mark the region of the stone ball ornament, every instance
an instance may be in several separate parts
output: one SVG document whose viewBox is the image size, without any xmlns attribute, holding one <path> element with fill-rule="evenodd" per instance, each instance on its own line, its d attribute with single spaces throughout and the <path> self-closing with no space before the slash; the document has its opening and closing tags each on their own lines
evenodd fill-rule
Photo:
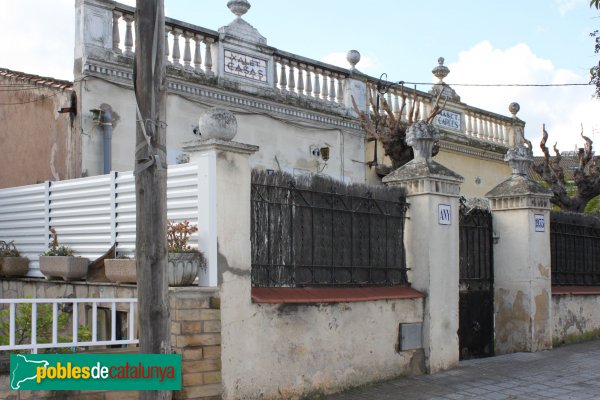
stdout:
<svg viewBox="0 0 600 400">
<path fill-rule="evenodd" d="M 351 70 L 356 70 L 356 66 L 360 60 L 361 58 L 361 54 L 356 50 L 349 50 L 346 55 L 347 60 L 351 66 Z"/>
<path fill-rule="evenodd" d="M 509 111 L 515 118 L 516 116 L 516 115 L 520 110 L 520 106 L 518 103 L 514 102 L 511 102 L 509 106 Z"/>
<path fill-rule="evenodd" d="M 230 10 L 230 11 L 236 15 L 236 16 L 241 18 L 243 15 L 247 13 L 251 6 L 249 2 L 246 0 L 232 0 L 228 1 L 227 6 Z"/>
<path fill-rule="evenodd" d="M 219 107 L 215 107 L 206 111 L 200 116 L 198 129 L 202 139 L 209 139 L 213 138 L 228 141 L 232 140 L 237 133 L 238 124 L 234 114 L 228 110 Z"/>
</svg>

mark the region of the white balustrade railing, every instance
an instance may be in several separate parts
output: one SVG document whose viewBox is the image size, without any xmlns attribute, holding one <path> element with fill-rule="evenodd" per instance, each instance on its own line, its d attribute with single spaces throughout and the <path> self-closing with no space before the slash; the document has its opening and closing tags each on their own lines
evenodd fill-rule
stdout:
<svg viewBox="0 0 600 400">
<path fill-rule="evenodd" d="M 513 144 L 513 139 L 510 134 L 511 130 L 512 118 L 506 117 L 468 106 L 460 105 L 458 109 L 463 115 L 464 120 L 461 124 L 460 132 L 473 140 L 509 146 Z M 414 104 L 419 106 L 419 111 L 418 120 L 426 118 L 431 111 L 433 98 L 430 94 L 405 88 L 403 94 L 400 85 L 392 85 L 383 96 L 396 116 L 400 114 L 400 108 L 403 100 L 407 101 L 403 111 L 402 120 L 406 121 L 408 108 Z M 376 82 L 371 81 L 367 84 L 374 101 L 377 97 Z M 370 104 L 368 104 L 369 111 L 376 112 Z M 384 113 L 383 107 L 380 103 L 379 113 Z M 456 105 L 451 109 L 456 110 Z"/>
<path fill-rule="evenodd" d="M 0 299 L 0 308 L 9 310 L 8 323 L 8 340 L 8 345 L 0 345 L 0 351 L 28 350 L 35 354 L 41 349 L 106 346 L 139 344 L 139 336 L 136 328 L 137 312 L 137 298 L 47 298 L 45 299 Z M 49 332 L 41 333 L 37 326 L 39 318 L 43 317 L 39 312 L 39 306 L 45 304 L 51 305 L 51 321 L 52 325 L 49 337 L 41 339 L 40 334 L 46 334 Z M 102 339 L 99 329 L 99 321 L 98 314 L 99 308 L 110 310 L 110 331 L 107 338 Z M 123 338 L 122 330 L 117 331 L 118 312 L 125 312 L 127 316 L 126 321 L 126 333 Z M 70 314 L 71 327 L 59 327 L 61 312 Z M 83 340 L 79 337 L 80 329 L 84 326 L 91 330 L 91 336 L 89 340 Z M 17 338 L 18 329 L 27 329 L 28 343 L 22 343 L 22 338 Z M 24 311 L 18 305 L 31 305 L 30 315 L 23 315 Z M 18 318 L 29 323 L 31 327 L 18 326 Z M 89 316 L 85 306 L 90 307 L 91 316 Z M 69 310 L 65 312 L 65 305 L 72 305 Z"/>
<path fill-rule="evenodd" d="M 297 97 L 302 97 L 316 100 L 333 105 L 344 106 L 344 81 L 349 74 L 340 69 L 320 63 L 312 62 L 303 58 L 294 56 L 286 53 L 279 52 L 274 58 L 273 79 L 275 88 L 282 94 Z"/>
<path fill-rule="evenodd" d="M 326 105 L 342 108 L 351 107 L 346 102 L 344 93 L 345 81 L 349 75 L 348 70 L 275 49 L 272 80 L 273 88 L 283 95 L 314 100 Z M 211 77 L 215 76 L 213 61 L 213 53 L 219 37 L 217 32 L 168 18 L 165 18 L 165 61 L 170 66 L 200 75 Z M 507 146 L 513 143 L 510 134 L 511 118 L 467 106 L 461 103 L 459 107 L 462 114 L 460 132 L 474 140 Z M 113 14 L 113 52 L 132 58 L 134 54 L 134 8 L 116 2 Z M 410 104 L 416 101 L 419 107 L 419 119 L 424 119 L 430 113 L 432 106 L 432 98 L 430 94 L 405 88 L 403 95 L 399 85 L 392 84 L 384 96 L 396 114 L 400 113 L 400 107 L 403 98 Z M 368 79 L 367 88 L 375 99 L 377 94 L 375 79 Z M 407 106 L 402 117 L 406 121 Z"/>
<path fill-rule="evenodd" d="M 179 69 L 210 77 L 214 76 L 212 56 L 212 46 L 218 38 L 218 33 L 197 27 L 182 27 L 166 17 L 165 28 L 165 60 L 167 64 Z M 129 57 L 133 57 L 135 53 L 134 42 L 135 23 L 134 18 L 134 9 L 120 4 L 113 12 L 113 25 L 112 30 L 113 42 L 113 52 Z M 125 38 L 121 44 L 121 37 Z"/>
</svg>

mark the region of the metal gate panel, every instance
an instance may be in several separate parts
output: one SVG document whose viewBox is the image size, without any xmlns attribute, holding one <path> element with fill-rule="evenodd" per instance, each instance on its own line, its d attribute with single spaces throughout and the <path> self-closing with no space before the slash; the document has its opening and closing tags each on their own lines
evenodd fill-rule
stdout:
<svg viewBox="0 0 600 400">
<path fill-rule="evenodd" d="M 477 208 L 470 209 L 461 205 L 460 214 L 460 271 L 459 280 L 460 284 L 459 303 L 459 336 L 460 358 L 465 359 L 492 356 L 494 352 L 493 345 L 494 340 L 493 295 L 493 239 L 492 216 L 490 211 Z"/>
</svg>

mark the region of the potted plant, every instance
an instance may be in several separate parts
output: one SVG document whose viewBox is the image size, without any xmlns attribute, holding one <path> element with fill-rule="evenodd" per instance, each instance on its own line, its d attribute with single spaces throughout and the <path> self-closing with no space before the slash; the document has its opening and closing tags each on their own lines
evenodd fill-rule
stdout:
<svg viewBox="0 0 600 400">
<path fill-rule="evenodd" d="M 7 277 L 23 276 L 26 275 L 29 269 L 29 259 L 25 257 L 21 257 L 13 241 L 7 243 L 4 241 L 0 241 L 0 276 Z"/>
<path fill-rule="evenodd" d="M 66 281 L 81 279 L 86 278 L 88 271 L 89 259 L 81 257 L 76 257 L 73 255 L 74 251 L 70 247 L 59 244 L 57 232 L 53 227 L 50 230 L 51 239 L 48 250 L 40 255 L 40 271 L 49 279 L 53 279 L 61 278 Z"/>
<path fill-rule="evenodd" d="M 198 231 L 197 225 L 193 224 L 186 220 L 182 222 L 169 221 L 167 228 L 168 262 L 168 278 L 170 286 L 182 286 L 191 285 L 197 277 L 200 268 L 206 268 L 206 260 L 202 252 L 197 249 L 190 246 L 188 242 L 192 234 Z"/>
<path fill-rule="evenodd" d="M 137 283 L 136 263 L 135 259 L 123 254 L 117 253 L 117 258 L 108 258 L 104 260 L 105 272 L 106 277 L 112 282 L 119 283 Z"/>
</svg>

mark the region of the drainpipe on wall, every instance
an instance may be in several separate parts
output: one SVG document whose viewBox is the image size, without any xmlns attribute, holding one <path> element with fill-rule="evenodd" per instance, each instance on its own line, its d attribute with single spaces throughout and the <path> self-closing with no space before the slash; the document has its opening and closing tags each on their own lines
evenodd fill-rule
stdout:
<svg viewBox="0 0 600 400">
<path fill-rule="evenodd" d="M 104 166 L 103 173 L 108 175 L 111 171 L 112 167 L 112 132 L 113 128 L 112 117 L 112 110 L 108 107 L 103 109 L 101 123 L 103 130 L 104 135 L 103 140 L 103 146 Z"/>
</svg>

